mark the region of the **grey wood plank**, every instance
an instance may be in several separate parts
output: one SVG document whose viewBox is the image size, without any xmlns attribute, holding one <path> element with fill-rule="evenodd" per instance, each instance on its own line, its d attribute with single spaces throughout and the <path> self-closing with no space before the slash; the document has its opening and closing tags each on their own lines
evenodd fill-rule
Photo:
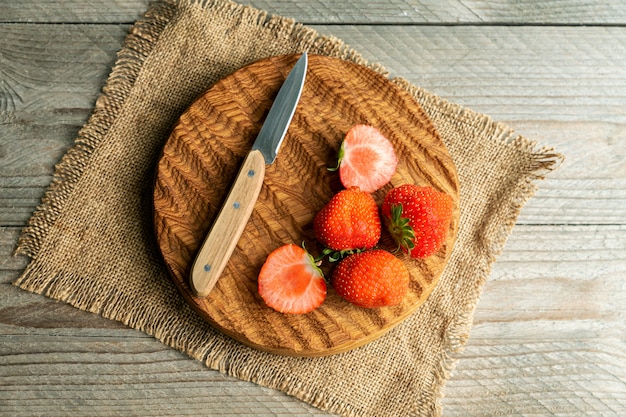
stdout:
<svg viewBox="0 0 626 417">
<path fill-rule="evenodd" d="M 40 23 L 44 22 L 59 23 L 130 23 L 140 18 L 148 8 L 150 0 L 68 0 L 64 1 L 46 0 L 39 1 L 31 0 L 25 1 L 3 1 L 0 5 L 0 22 Z"/>
<path fill-rule="evenodd" d="M 586 322 L 587 337 L 622 337 L 626 332 L 626 324 L 623 320 L 626 308 L 626 225 L 516 225 L 509 237 L 504 250 L 495 263 L 474 317 L 475 325 L 487 325 L 507 322 L 560 321 Z M 18 227 L 0 228 L 0 324 L 18 327 L 49 328 L 54 327 L 52 317 L 56 317 L 56 327 L 71 328 L 123 328 L 107 320 L 90 321 L 93 315 L 85 315 L 60 303 L 21 290 L 10 285 L 27 265 L 26 256 L 12 256 L 20 231 Z M 549 336 L 556 337 L 555 333 L 540 335 L 540 330 L 529 327 L 526 332 L 515 337 Z M 564 327 L 563 337 L 577 337 L 575 333 Z M 499 337 L 509 337 L 502 333 Z"/>
<path fill-rule="evenodd" d="M 504 121 L 541 121 L 570 122 L 601 121 L 622 124 L 626 119 L 623 109 L 626 86 L 625 70 L 626 58 L 626 30 L 620 27 L 480 27 L 470 26 L 454 27 L 430 26 L 426 27 L 360 26 L 337 26 L 315 25 L 319 32 L 336 36 L 353 46 L 370 60 L 383 63 L 393 76 L 403 77 L 449 100 L 465 105 Z"/>
<path fill-rule="evenodd" d="M 55 165 L 73 142 L 79 129 L 86 121 L 115 60 L 129 27 L 128 25 L 60 25 L 0 24 L 0 84 L 0 225 L 21 225 L 29 218 L 51 180 Z"/>
<path fill-rule="evenodd" d="M 622 224 L 626 214 L 626 151 L 622 143 L 626 137 L 626 28 L 604 27 L 454 27 L 314 26 L 321 34 L 338 36 L 372 62 L 381 62 L 395 76 L 400 76 L 441 96 L 507 123 L 519 133 L 539 142 L 552 144 L 567 157 L 564 165 L 541 184 L 538 193 L 523 210 L 518 222 L 525 224 Z M 74 25 L 0 24 L 0 38 L 7 40 L 0 44 L 0 122 L 0 225 L 23 225 L 37 205 L 53 173 L 53 166 L 71 144 L 81 125 L 86 121 L 128 29 L 127 25 Z"/>
<path fill-rule="evenodd" d="M 454 356 L 460 360 L 447 385 L 443 402 L 445 414 L 450 416 L 511 415 L 589 415 L 619 416 L 626 412 L 626 325 L 623 320 L 626 308 L 626 226 L 524 226 L 515 228 L 486 285 L 474 316 L 474 326 L 466 348 Z M 2 228 L 0 232 L 0 380 L 0 415 L 23 416 L 36 414 L 89 416 L 118 414 L 129 415 L 159 414 L 164 415 L 327 415 L 299 401 L 276 392 L 208 370 L 201 364 L 139 332 L 38 295 L 24 292 L 8 283 L 26 265 L 23 257 L 10 257 L 7 247 L 12 247 L 18 235 L 18 228 Z"/>
<path fill-rule="evenodd" d="M 619 0 L 607 0 L 600 2 L 583 1 L 535 0 L 506 1 L 500 0 L 443 0 L 439 1 L 417 0 L 396 0 L 391 2 L 383 0 L 316 0 L 242 0 L 238 2 L 264 10 L 269 13 L 290 17 L 307 24 L 374 24 L 531 24 L 616 25 L 626 23 L 626 4 Z M 149 0 L 68 0 L 64 1 L 46 0 L 25 0 L 21 1 L 7 1 L 0 4 L 0 22 L 115 23 L 130 23 L 140 17 L 148 7 Z"/>
<path fill-rule="evenodd" d="M 391 2 L 358 0 L 336 1 L 249 0 L 251 5 L 316 26 L 323 33 L 340 37 L 372 61 L 383 63 L 391 72 L 433 92 L 505 122 L 527 137 L 555 145 L 567 158 L 562 168 L 542 183 L 536 197 L 526 205 L 486 285 L 474 317 L 475 324 L 467 348 L 455 356 L 461 359 L 445 389 L 444 416 L 510 415 L 587 415 L 620 416 L 626 414 L 626 326 L 624 322 L 626 299 L 626 159 L 625 154 L 626 54 L 626 4 L 619 0 L 601 2 L 542 0 L 441 1 L 401 0 Z M 20 231 L 51 179 L 53 167 L 86 120 L 129 26 L 147 8 L 148 0 L 26 0 L 22 2 L 0 2 L 0 260 L 0 416 L 49 415 L 327 415 L 283 394 L 207 370 L 203 365 L 135 330 L 44 297 L 22 291 L 10 284 L 26 266 L 26 258 L 10 256 Z M 30 24 L 35 23 L 105 23 L 69 25 Z"/>
<path fill-rule="evenodd" d="M 623 319 L 626 309 L 626 242 L 623 238 L 626 230 L 623 226 L 515 226 L 504 251 L 495 264 L 476 311 L 470 341 L 446 387 L 447 396 L 443 400 L 444 411 L 450 415 L 586 415 L 619 416 L 626 412 L 626 326 Z"/>
<path fill-rule="evenodd" d="M 218 415 L 249 416 L 323 416 L 329 415 L 305 403 L 272 390 L 207 369 L 203 364 L 178 351 L 169 348 L 152 337 L 118 323 L 36 294 L 25 292 L 11 284 L 28 264 L 25 256 L 11 256 L 20 232 L 18 227 L 0 227 L 0 416 L 94 416 L 122 415 L 126 416 L 169 415 L 213 416 Z"/>
<path fill-rule="evenodd" d="M 282 395 L 276 391 L 207 370 L 204 365 L 175 350 L 169 349 L 154 339 L 145 337 L 132 331 L 102 331 L 97 336 L 84 332 L 58 331 L 52 332 L 40 331 L 25 335 L 17 334 L 3 338 L 0 352 L 0 415 L 13 417 L 38 415 L 53 416 L 109 416 L 113 415 L 134 416 L 158 415 L 177 416 L 325 416 L 329 415 L 305 403 Z"/>
<path fill-rule="evenodd" d="M 481 329 L 479 325 L 474 331 L 473 343 L 468 347 L 446 387 L 447 396 L 443 400 L 444 416 L 589 416 L 620 417 L 626 412 L 625 372 L 623 364 L 626 359 L 624 345 L 615 339 L 575 340 L 556 340 L 552 339 L 538 340 L 498 341 L 490 336 L 488 340 L 479 340 Z M 480 377 L 485 371 L 483 364 L 490 361 L 496 365 L 489 372 L 490 378 Z"/>
<path fill-rule="evenodd" d="M 623 319 L 626 309 L 626 225 L 548 225 L 516 226 L 509 237 L 505 249 L 495 264 L 474 318 L 475 324 L 481 325 L 506 322 L 529 323 L 537 321 L 558 321 L 576 323 L 570 327 L 562 326 L 563 337 L 611 338 L 622 339 L 626 332 L 626 323 Z M 551 331 L 543 335 L 541 328 L 532 329 L 529 325 L 525 337 L 551 338 L 557 335 Z"/>
<path fill-rule="evenodd" d="M 536 196 L 524 209 L 518 221 L 525 224 L 556 223 L 591 223 L 622 224 L 626 214 L 622 208 L 626 202 L 626 149 L 623 145 L 626 134 L 626 33 L 623 28 L 515 27 L 417 27 L 315 26 L 320 32 L 334 35 L 354 46 L 372 61 L 382 62 L 393 75 L 405 78 L 448 100 L 489 115 L 494 119 L 508 124 L 518 133 L 542 143 L 549 143 L 567 156 L 563 166 L 542 183 Z"/>
</svg>

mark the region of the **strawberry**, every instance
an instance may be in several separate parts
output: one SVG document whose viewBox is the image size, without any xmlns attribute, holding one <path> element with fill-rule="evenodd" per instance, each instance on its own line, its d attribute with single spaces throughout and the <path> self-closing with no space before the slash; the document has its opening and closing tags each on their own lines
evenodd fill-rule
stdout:
<svg viewBox="0 0 626 417">
<path fill-rule="evenodd" d="M 401 260 L 389 252 L 381 249 L 376 249 L 350 255 L 340 262 L 333 271 L 331 282 L 337 293 L 347 301 L 360 307 L 370 308 L 396 305 L 402 300 L 408 288 L 409 280 L 409 274 L 407 268 Z"/>
<path fill-rule="evenodd" d="M 452 217 L 453 203 L 451 197 L 430 187 L 421 187 L 411 184 L 404 184 L 389 191 L 384 199 L 381 210 L 383 218 L 391 235 L 400 248 L 414 258 L 426 258 L 439 250 L 445 241 Z"/>
<path fill-rule="evenodd" d="M 381 222 L 377 205 L 371 194 L 362 191 L 356 186 L 336 193 L 322 208 L 316 215 L 314 219 L 314 233 L 318 241 L 330 249 L 337 251 L 348 251 L 358 249 L 369 249 L 377 244 L 381 235 Z"/>
<path fill-rule="evenodd" d="M 381 134 L 379 130 L 371 126 L 361 124 L 354 126 L 347 132 L 339 150 L 337 167 L 331 170 L 339 170 L 340 179 L 345 188 L 356 186 L 362 190 L 371 193 L 381 188 L 388 183 L 395 172 L 398 160 L 391 142 Z"/>
<path fill-rule="evenodd" d="M 326 296 L 326 284 L 321 271 L 312 256 L 303 248 L 293 244 L 287 244 L 276 249 L 270 253 L 262 267 L 258 279 L 258 292 L 268 306 L 282 313 L 301 314 L 308 313 L 322 304 Z"/>
</svg>

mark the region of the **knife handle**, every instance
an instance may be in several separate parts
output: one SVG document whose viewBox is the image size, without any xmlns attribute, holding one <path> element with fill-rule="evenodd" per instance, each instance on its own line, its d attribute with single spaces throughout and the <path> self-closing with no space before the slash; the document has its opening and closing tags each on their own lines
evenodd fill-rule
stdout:
<svg viewBox="0 0 626 417">
<path fill-rule="evenodd" d="M 265 160 L 260 150 L 252 150 L 246 157 L 242 164 L 228 195 L 201 247 L 194 261 L 191 272 L 190 281 L 193 292 L 199 297 L 207 297 L 225 268 L 232 253 L 242 233 L 253 210 L 262 186 L 265 172 Z"/>
</svg>

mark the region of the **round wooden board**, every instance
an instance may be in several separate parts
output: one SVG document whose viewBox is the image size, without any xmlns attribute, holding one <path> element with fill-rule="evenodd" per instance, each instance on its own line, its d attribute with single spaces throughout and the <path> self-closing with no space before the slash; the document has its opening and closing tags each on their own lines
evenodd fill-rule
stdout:
<svg viewBox="0 0 626 417">
<path fill-rule="evenodd" d="M 240 164 L 252 145 L 278 90 L 299 56 L 290 55 L 274 57 L 254 63 L 224 78 L 193 103 L 181 117 L 167 141 L 157 167 L 154 194 L 154 219 L 157 241 L 171 276 L 185 298 L 202 317 L 222 332 L 245 344 L 261 350 L 284 355 L 319 356 L 340 353 L 362 345 L 379 337 L 406 318 L 422 304 L 436 285 L 451 253 L 458 229 L 459 185 L 453 162 L 432 124 L 416 101 L 406 92 L 379 74 L 363 66 L 330 57 L 310 56 L 305 85 L 296 111 L 275 163 L 267 166 L 265 180 L 253 213 L 222 276 L 206 299 L 194 297 L 188 283 L 188 276 L 196 253 L 217 214 Z M 410 290 L 399 306 L 372 309 L 358 308 L 344 301 L 329 287 L 327 298 L 321 307 L 305 315 L 281 314 L 266 306 L 257 292 L 257 275 L 268 254 L 275 248 L 287 243 L 304 244 L 315 255 L 321 253 L 321 247 L 314 239 L 312 223 L 316 213 L 342 187 L 337 174 L 326 170 L 336 163 L 336 155 L 344 135 L 355 123 L 376 126 L 393 144 L 399 159 L 397 172 L 388 185 L 373 195 L 379 204 L 388 190 L 405 182 L 432 186 L 453 196 L 455 213 L 445 245 L 438 253 L 424 260 L 413 260 L 401 254 L 411 274 Z M 385 232 L 379 246 L 392 250 L 396 247 Z M 324 271 L 328 277 L 332 267 L 325 263 Z"/>
</svg>

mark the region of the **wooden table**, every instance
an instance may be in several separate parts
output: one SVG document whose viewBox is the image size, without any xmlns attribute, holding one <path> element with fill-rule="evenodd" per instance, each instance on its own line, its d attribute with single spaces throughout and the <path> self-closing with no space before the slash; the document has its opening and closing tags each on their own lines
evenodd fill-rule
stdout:
<svg viewBox="0 0 626 417">
<path fill-rule="evenodd" d="M 568 158 L 561 168 L 542 182 L 535 198 L 523 210 L 504 251 L 494 267 L 474 317 L 475 327 L 447 387 L 443 403 L 445 416 L 525 415 L 538 416 L 626 416 L 626 4 L 620 0 L 601 1 L 401 0 L 392 2 L 363 0 L 253 0 L 250 5 L 296 19 L 323 33 L 341 38 L 369 59 L 441 96 L 506 122 L 525 136 L 554 146 Z M 11 285 L 28 263 L 26 258 L 11 256 L 19 234 L 50 182 L 54 165 L 72 143 L 80 126 L 86 121 L 130 25 L 148 8 L 148 0 L 1 1 L 0 9 L 0 416 L 44 415 L 247 415 L 328 415 L 279 392 L 221 375 L 138 331 L 38 295 L 27 293 Z"/>
</svg>

